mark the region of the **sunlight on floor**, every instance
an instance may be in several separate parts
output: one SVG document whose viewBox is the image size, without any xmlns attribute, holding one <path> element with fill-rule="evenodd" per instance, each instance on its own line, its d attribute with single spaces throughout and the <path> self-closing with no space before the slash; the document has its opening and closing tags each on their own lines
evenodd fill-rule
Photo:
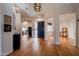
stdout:
<svg viewBox="0 0 79 59">
<path fill-rule="evenodd" d="M 33 47 L 32 45 L 33 50 L 39 49 L 40 48 L 39 43 L 38 39 L 39 40 L 38 38 L 34 38 L 32 39 L 33 43 Z"/>
<path fill-rule="evenodd" d="M 30 42 L 27 41 L 31 39 L 28 39 L 28 36 L 27 35 L 23 35 L 21 41 L 21 47 L 22 49 L 27 48 Z"/>
<path fill-rule="evenodd" d="M 49 47 L 53 44 L 53 37 L 48 37 L 48 39 L 46 43 L 48 48 Z"/>
</svg>

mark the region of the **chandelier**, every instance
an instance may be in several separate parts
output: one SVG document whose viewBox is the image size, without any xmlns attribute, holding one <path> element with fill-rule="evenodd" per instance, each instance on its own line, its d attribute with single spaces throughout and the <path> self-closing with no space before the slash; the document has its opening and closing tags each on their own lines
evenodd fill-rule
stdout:
<svg viewBox="0 0 79 59">
<path fill-rule="evenodd" d="M 34 3 L 34 9 L 36 12 L 40 12 L 41 8 L 41 4 L 39 3 Z"/>
</svg>

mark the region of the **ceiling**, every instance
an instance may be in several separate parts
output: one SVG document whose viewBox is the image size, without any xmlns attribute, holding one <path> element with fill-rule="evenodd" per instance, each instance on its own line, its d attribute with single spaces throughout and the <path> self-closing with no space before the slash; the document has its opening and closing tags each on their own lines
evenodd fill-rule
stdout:
<svg viewBox="0 0 79 59">
<path fill-rule="evenodd" d="M 39 14 L 43 15 L 44 16 L 44 18 L 52 18 L 54 15 L 56 15 L 57 13 L 60 13 L 60 14 L 71 13 L 74 12 L 74 6 L 75 4 L 71 4 L 71 3 L 43 3 L 41 4 L 42 5 L 42 8 L 41 8 L 42 9 Z M 21 9 L 21 15 L 22 15 L 22 18 L 31 19 L 31 20 L 36 17 L 35 17 L 37 13 L 34 11 L 34 9 L 33 9 L 33 3 L 25 3 L 25 5 L 23 4 L 25 6 L 25 10 L 24 10 L 20 8 Z M 78 6 L 79 4 L 77 4 Z M 21 4 L 22 5 L 22 4 Z M 22 7 L 22 6 L 21 7 Z"/>
</svg>

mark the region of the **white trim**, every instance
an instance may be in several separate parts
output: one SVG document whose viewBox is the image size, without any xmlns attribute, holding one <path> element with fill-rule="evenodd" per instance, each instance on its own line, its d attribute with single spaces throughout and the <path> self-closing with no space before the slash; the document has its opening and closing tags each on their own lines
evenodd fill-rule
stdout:
<svg viewBox="0 0 79 59">
<path fill-rule="evenodd" d="M 1 53 L 2 56 L 6 56 L 12 52 L 14 51 L 12 50 L 10 51 L 5 53 Z"/>
</svg>

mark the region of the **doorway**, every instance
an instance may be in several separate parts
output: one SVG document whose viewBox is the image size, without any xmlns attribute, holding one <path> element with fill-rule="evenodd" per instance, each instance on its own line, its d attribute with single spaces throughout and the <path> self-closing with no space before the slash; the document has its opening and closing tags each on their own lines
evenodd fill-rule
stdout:
<svg viewBox="0 0 79 59">
<path fill-rule="evenodd" d="M 38 25 L 38 38 L 44 38 L 45 35 L 44 30 L 44 21 L 39 21 L 37 27 Z"/>
<path fill-rule="evenodd" d="M 76 46 L 76 17 L 75 13 L 68 13 L 66 14 L 60 15 L 60 28 L 61 36 L 62 38 L 66 38 L 68 42 L 74 46 Z"/>
<path fill-rule="evenodd" d="M 62 30 L 62 37 L 67 37 L 68 35 L 68 28 L 67 27 L 63 27 Z"/>
<path fill-rule="evenodd" d="M 32 38 L 32 27 L 28 27 L 28 37 L 31 38 Z"/>
</svg>

